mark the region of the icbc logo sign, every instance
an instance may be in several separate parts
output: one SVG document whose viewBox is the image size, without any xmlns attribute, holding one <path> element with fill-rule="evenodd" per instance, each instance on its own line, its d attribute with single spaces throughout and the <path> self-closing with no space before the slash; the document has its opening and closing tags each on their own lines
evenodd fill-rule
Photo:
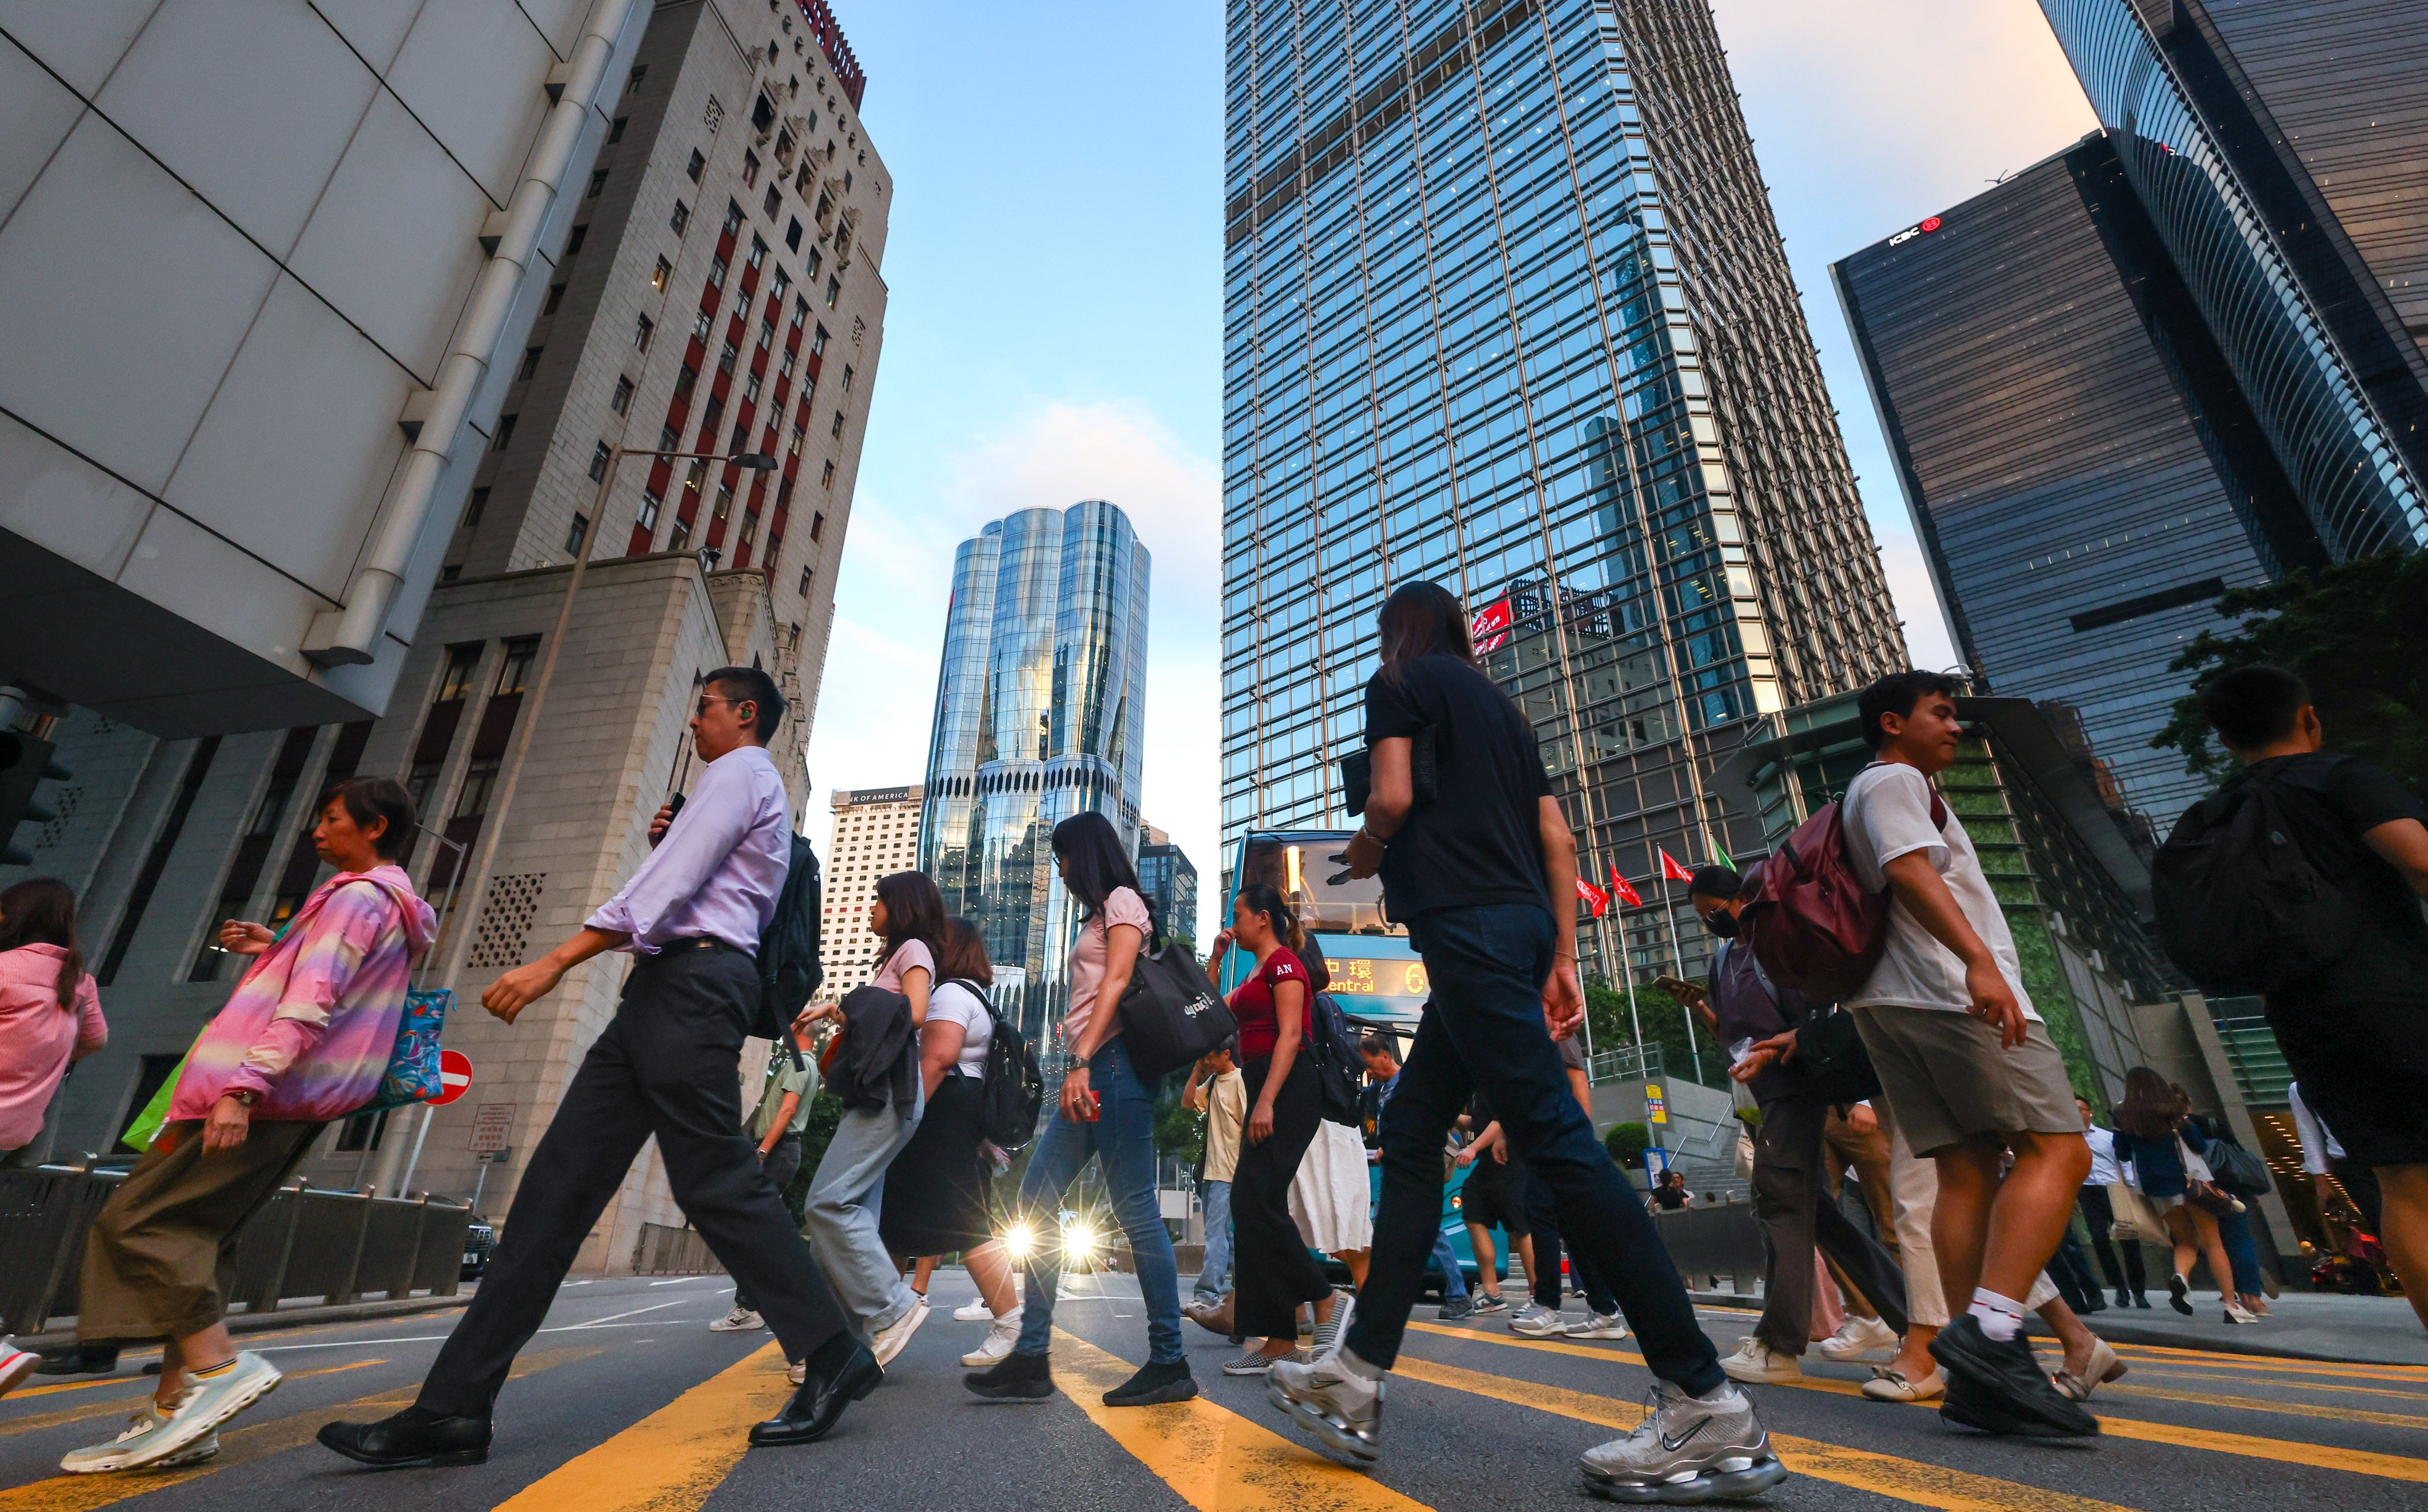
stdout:
<svg viewBox="0 0 2428 1512">
<path fill-rule="evenodd" d="M 1941 228 L 1943 222 L 1941 217 L 1933 216 L 1924 220 L 1916 225 L 1900 232 L 1889 238 L 1887 245 L 1893 247 L 1897 246 L 1921 235 L 1934 232 Z"/>
</svg>

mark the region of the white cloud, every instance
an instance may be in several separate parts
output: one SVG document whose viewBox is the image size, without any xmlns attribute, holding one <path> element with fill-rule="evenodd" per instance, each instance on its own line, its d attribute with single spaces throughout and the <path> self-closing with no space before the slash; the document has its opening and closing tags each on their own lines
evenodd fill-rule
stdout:
<svg viewBox="0 0 2428 1512">
<path fill-rule="evenodd" d="M 924 774 L 954 549 L 991 520 L 1016 510 L 1104 499 L 1123 508 L 1152 555 L 1142 814 L 1186 850 L 1209 885 L 1219 867 L 1218 722 L 1220 585 L 1220 478 L 1216 463 L 1193 452 L 1140 405 L 1116 402 L 1079 403 L 1046 402 L 908 472 L 863 490 L 852 512 L 809 764 L 817 790 L 917 782 Z M 824 798 L 812 804 L 811 830 L 824 846 Z"/>
</svg>

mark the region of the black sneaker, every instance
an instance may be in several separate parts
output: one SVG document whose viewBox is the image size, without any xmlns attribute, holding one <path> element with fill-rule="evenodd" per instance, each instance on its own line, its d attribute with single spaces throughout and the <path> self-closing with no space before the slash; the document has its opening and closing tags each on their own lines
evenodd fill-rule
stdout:
<svg viewBox="0 0 2428 1512">
<path fill-rule="evenodd" d="M 1042 1400 L 1054 1393 L 1049 1356 L 1013 1353 L 985 1371 L 969 1372 L 964 1378 L 966 1388 L 980 1397 L 996 1400 Z"/>
<path fill-rule="evenodd" d="M 1114 1407 L 1140 1406 L 1182 1402 L 1196 1397 L 1199 1393 L 1189 1365 L 1181 1361 L 1165 1364 L 1149 1363 L 1141 1367 L 1124 1383 L 1102 1394 L 1104 1405 Z"/>
<path fill-rule="evenodd" d="M 2095 1437 L 2100 1431 L 2096 1417 L 2058 1392 L 2020 1332 L 2003 1344 L 1991 1340 L 1977 1319 L 1967 1313 L 1941 1331 L 1928 1347 L 1947 1378 L 1951 1399 L 1960 1378 L 1970 1382 L 1964 1413 L 1977 1421 L 1966 1424 L 1983 1428 L 1986 1422 L 2000 1424 L 1984 1431 L 2044 1435 L 2046 1429 L 2066 1437 Z"/>
<path fill-rule="evenodd" d="M 1444 1321 L 1455 1321 L 1467 1319 L 1473 1314 L 1473 1306 L 1468 1296 L 1446 1299 L 1437 1309 L 1437 1317 Z"/>
<path fill-rule="evenodd" d="M 2195 1310 L 2189 1298 L 2190 1288 L 2188 1279 L 2180 1274 L 2170 1275 L 2168 1286 L 2171 1306 L 2181 1314 L 2188 1317 L 2195 1315 Z"/>
<path fill-rule="evenodd" d="M 1942 1421 L 1992 1435 L 2028 1438 L 2072 1438 L 2081 1436 L 2028 1419 L 2016 1417 L 2000 1411 L 1969 1378 L 1946 1373 L 1946 1388 L 1941 1403 Z"/>
<path fill-rule="evenodd" d="M 44 1376 L 113 1373 L 117 1367 L 119 1349 L 113 1345 L 74 1345 L 53 1351 L 40 1352 L 41 1363 L 36 1367 L 35 1373 Z"/>
<path fill-rule="evenodd" d="M 2120 1309 L 2125 1308 L 2133 1305 L 2133 1299 L 2127 1289 L 2119 1287 L 2115 1292 L 2114 1306 Z"/>
</svg>

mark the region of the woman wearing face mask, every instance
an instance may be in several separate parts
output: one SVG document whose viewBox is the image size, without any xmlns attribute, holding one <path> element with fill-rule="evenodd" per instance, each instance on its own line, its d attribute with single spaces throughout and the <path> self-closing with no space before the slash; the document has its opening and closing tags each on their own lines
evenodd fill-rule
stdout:
<svg viewBox="0 0 2428 1512">
<path fill-rule="evenodd" d="M 1062 1195 L 1091 1159 L 1101 1159 L 1111 1206 L 1129 1239 L 1148 1323 L 1149 1360 L 1129 1380 L 1103 1395 L 1107 1406 L 1145 1405 L 1191 1399 L 1198 1391 L 1183 1353 L 1176 1262 L 1156 1193 L 1154 1135 L 1156 1087 L 1140 1077 L 1120 1037 L 1118 1008 L 1153 924 L 1120 834 L 1103 814 L 1090 811 L 1061 821 L 1050 840 L 1063 886 L 1084 912 L 1084 922 L 1066 963 L 1071 994 L 1063 1028 L 1071 1066 L 1059 1093 L 1058 1111 L 1037 1139 L 1023 1180 L 1016 1208 L 1039 1241 L 1030 1252 L 1021 1333 L 1011 1354 L 991 1368 L 964 1377 L 972 1392 L 992 1399 L 1041 1399 L 1054 1391 L 1048 1356 L 1061 1259 L 1054 1241 Z"/>
</svg>

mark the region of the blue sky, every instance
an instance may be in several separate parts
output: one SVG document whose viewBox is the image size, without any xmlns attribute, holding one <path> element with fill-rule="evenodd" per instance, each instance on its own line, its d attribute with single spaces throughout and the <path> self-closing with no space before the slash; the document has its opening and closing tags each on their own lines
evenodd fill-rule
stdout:
<svg viewBox="0 0 2428 1512">
<path fill-rule="evenodd" d="M 809 762 L 815 790 L 915 782 L 924 764 L 953 545 L 1007 510 L 1107 497 L 1127 509 L 1155 557 L 1143 812 L 1187 849 L 1208 880 L 1219 870 L 1217 733 L 1222 8 L 1205 0 L 1007 7 L 942 0 L 838 0 L 839 18 L 870 78 L 861 115 L 894 184 L 883 272 L 891 301 Z M 1717 20 L 1916 661 L 1937 666 L 1954 660 L 1827 275 L 1827 264 L 2061 148 L 2092 125 L 2079 91 L 2031 0 L 1717 0 Z M 824 848 L 824 797 L 812 803 L 810 830 Z"/>
</svg>

